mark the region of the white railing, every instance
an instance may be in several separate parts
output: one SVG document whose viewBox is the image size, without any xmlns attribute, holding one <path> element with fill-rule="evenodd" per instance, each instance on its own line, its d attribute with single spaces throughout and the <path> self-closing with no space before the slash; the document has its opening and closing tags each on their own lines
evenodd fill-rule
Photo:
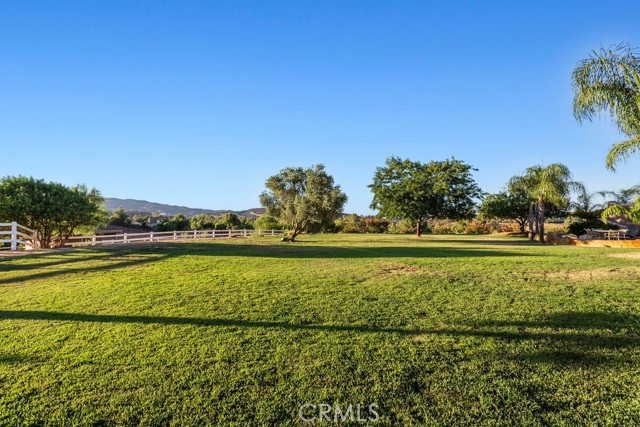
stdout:
<svg viewBox="0 0 640 427">
<path fill-rule="evenodd" d="M 34 249 L 37 245 L 37 232 L 21 225 L 16 222 L 12 222 L 8 223 L 0 223 L 0 250 L 8 250 L 15 251 L 22 248 L 29 250 Z M 9 239 L 5 237 L 9 235 Z M 5 244 L 9 243 L 8 246 Z"/>
<path fill-rule="evenodd" d="M 173 231 L 159 232 L 153 231 L 141 233 L 126 233 L 105 235 L 75 236 L 70 237 L 64 246 L 68 247 L 96 245 L 125 244 L 139 242 L 151 242 L 192 239 L 208 239 L 259 236 L 274 236 L 282 234 L 283 230 L 190 230 L 188 231 Z"/>
</svg>

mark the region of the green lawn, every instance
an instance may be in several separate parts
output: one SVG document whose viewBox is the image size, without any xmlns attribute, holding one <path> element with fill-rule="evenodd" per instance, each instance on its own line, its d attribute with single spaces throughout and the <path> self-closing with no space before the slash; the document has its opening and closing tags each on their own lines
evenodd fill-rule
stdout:
<svg viewBox="0 0 640 427">
<path fill-rule="evenodd" d="M 66 251 L 0 259 L 0 425 L 302 425 L 297 412 L 302 403 L 326 403 L 341 406 L 378 404 L 380 417 L 376 425 L 640 425 L 640 250 L 544 246 L 515 238 L 442 237 L 310 235 L 291 245 L 271 238 L 258 238 Z"/>
</svg>

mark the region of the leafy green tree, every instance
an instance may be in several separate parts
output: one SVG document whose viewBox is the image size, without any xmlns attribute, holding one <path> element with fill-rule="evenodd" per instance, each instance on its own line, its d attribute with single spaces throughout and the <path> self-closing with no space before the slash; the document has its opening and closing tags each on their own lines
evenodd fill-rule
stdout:
<svg viewBox="0 0 640 427">
<path fill-rule="evenodd" d="M 390 156 L 386 162 L 386 166 L 377 168 L 372 183 L 369 187 L 374 195 L 371 208 L 379 211 L 382 216 L 392 219 L 406 219 L 415 223 L 416 235 L 420 238 L 423 221 L 433 218 L 464 219 L 474 216 L 475 200 L 481 197 L 481 192 L 471 175 L 476 169 L 462 161 L 454 159 L 435 161 L 425 164 Z"/>
<path fill-rule="evenodd" d="M 544 242 L 544 231 L 545 209 L 551 204 L 560 207 L 568 205 L 570 194 L 573 189 L 579 188 L 579 184 L 572 180 L 572 176 L 569 170 L 565 165 L 558 163 L 554 163 L 545 167 L 538 165 L 527 168 L 524 175 L 511 178 L 509 185 L 510 192 L 520 191 L 524 191 L 528 194 L 531 204 L 531 216 L 536 225 L 536 229 L 540 242 Z M 533 230 L 530 230 L 532 239 L 534 234 Z"/>
<path fill-rule="evenodd" d="M 194 230 L 211 230 L 216 228 L 216 222 L 217 220 L 215 216 L 207 214 L 198 214 L 190 218 L 190 228 Z"/>
<path fill-rule="evenodd" d="M 127 227 L 131 225 L 131 220 L 126 212 L 123 207 L 119 207 L 113 211 L 109 219 L 109 225 L 111 225 L 123 227 Z"/>
<path fill-rule="evenodd" d="M 509 220 L 514 221 L 518 224 L 521 233 L 524 233 L 528 218 L 531 203 L 527 193 L 523 191 L 517 191 L 513 192 L 505 191 L 487 195 L 479 206 L 478 211 L 481 219 L 488 219 Z"/>
<path fill-rule="evenodd" d="M 227 213 L 221 218 L 216 222 L 216 229 L 228 229 L 226 230 L 242 229 L 243 221 L 239 218 L 237 214 L 231 213 Z"/>
<path fill-rule="evenodd" d="M 15 221 L 29 228 L 36 230 L 38 234 L 38 243 L 41 248 L 50 248 L 54 242 L 57 246 L 64 245 L 75 230 L 82 227 L 93 229 L 106 222 L 107 214 L 103 207 L 104 200 L 97 189 L 89 189 L 83 185 L 68 187 L 58 183 L 20 176 L 16 177 L 7 176 L 0 180 L 0 221 Z"/>
<path fill-rule="evenodd" d="M 279 230 L 283 228 L 283 224 L 282 224 L 274 217 L 266 214 L 262 214 L 256 219 L 254 223 L 254 228 L 261 230 Z"/>
<path fill-rule="evenodd" d="M 158 231 L 185 231 L 190 229 L 190 219 L 180 212 L 171 218 L 163 221 L 159 223 L 157 227 Z"/>
<path fill-rule="evenodd" d="M 292 241 L 303 231 L 307 230 L 311 225 L 332 223 L 341 212 L 348 197 L 342 192 L 339 185 L 335 185 L 333 177 L 326 173 L 325 166 L 320 164 L 306 169 L 299 167 L 284 169 L 276 175 L 269 177 L 266 182 L 267 190 L 260 195 L 260 202 L 266 209 L 266 213 L 287 224 L 290 228 L 290 237 Z"/>
<path fill-rule="evenodd" d="M 578 66 L 574 69 L 572 78 L 575 95 L 573 104 L 574 114 L 578 121 L 592 120 L 595 115 L 607 110 L 618 128 L 628 139 L 614 144 L 608 154 L 606 164 L 609 169 L 615 170 L 615 165 L 621 160 L 626 159 L 640 151 L 640 57 L 637 51 L 631 48 L 626 43 L 595 51 L 587 58 L 579 62 Z"/>
</svg>

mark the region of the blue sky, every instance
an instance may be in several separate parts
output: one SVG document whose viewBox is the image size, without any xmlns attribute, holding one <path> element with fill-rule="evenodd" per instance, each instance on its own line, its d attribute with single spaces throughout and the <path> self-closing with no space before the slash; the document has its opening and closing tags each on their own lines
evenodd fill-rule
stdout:
<svg viewBox="0 0 640 427">
<path fill-rule="evenodd" d="M 244 1 L 136 2 L 14 2 L 2 1 L 0 19 L 0 147 L 3 157 L 1 175 L 30 175 L 69 184 L 83 183 L 100 189 L 105 196 L 140 199 L 214 209 L 243 209 L 257 206 L 266 178 L 284 167 L 324 163 L 350 198 L 346 211 L 366 213 L 372 197 L 367 187 L 375 170 L 390 154 L 427 162 L 455 156 L 477 167 L 476 179 L 484 191 L 498 191 L 511 176 L 536 163 L 564 162 L 592 190 L 619 188 L 639 183 L 640 158 L 632 159 L 615 174 L 605 170 L 604 159 L 609 146 L 622 138 L 606 118 L 580 126 L 572 116 L 570 75 L 574 65 L 592 49 L 624 41 L 640 47 L 640 1 L 521 2 L 517 1 L 253 2 Z"/>
</svg>

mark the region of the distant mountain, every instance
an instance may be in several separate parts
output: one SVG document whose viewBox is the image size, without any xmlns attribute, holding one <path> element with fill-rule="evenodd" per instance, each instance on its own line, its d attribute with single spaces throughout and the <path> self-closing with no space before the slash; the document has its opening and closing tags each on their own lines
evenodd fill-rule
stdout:
<svg viewBox="0 0 640 427">
<path fill-rule="evenodd" d="M 152 213 L 156 212 L 171 216 L 181 213 L 187 216 L 193 216 L 199 214 L 207 214 L 219 216 L 223 216 L 227 213 L 234 213 L 240 216 L 255 218 L 265 213 L 265 208 L 256 208 L 240 211 L 203 209 L 199 208 L 193 208 L 182 206 L 157 203 L 143 200 L 111 198 L 105 198 L 105 206 L 107 210 L 112 211 L 120 207 L 126 211 L 136 213 Z"/>
</svg>

